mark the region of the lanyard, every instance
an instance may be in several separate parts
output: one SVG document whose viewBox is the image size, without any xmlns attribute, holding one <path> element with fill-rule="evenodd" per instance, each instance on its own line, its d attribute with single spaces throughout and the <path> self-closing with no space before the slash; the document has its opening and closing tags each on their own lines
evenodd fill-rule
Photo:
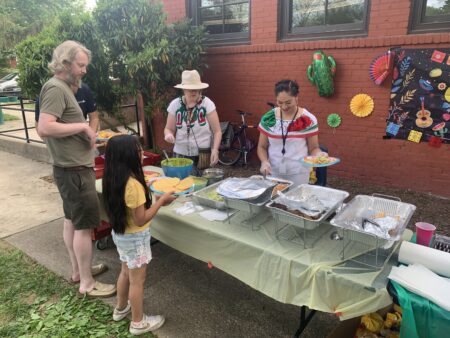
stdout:
<svg viewBox="0 0 450 338">
<path fill-rule="evenodd" d="M 188 108 L 186 107 L 187 112 L 186 123 L 187 130 L 187 134 L 189 137 L 191 127 L 193 112 L 195 106 L 192 108 Z"/>
<path fill-rule="evenodd" d="M 295 114 L 291 121 L 288 125 L 286 129 L 286 134 L 284 134 L 283 126 L 283 122 L 282 109 L 280 108 L 281 129 L 282 139 L 283 146 L 282 151 L 282 155 L 284 156 L 286 151 L 285 150 L 286 139 L 287 139 L 290 127 L 294 121 L 298 113 L 299 108 L 297 107 L 296 113 Z"/>
<path fill-rule="evenodd" d="M 181 102 L 185 109 L 187 113 L 186 120 L 187 134 L 189 137 L 193 116 L 193 112 L 196 107 L 202 104 L 203 98 L 202 96 L 199 101 L 195 103 L 195 104 L 192 108 L 188 108 L 187 103 L 188 102 L 185 103 L 183 99 L 185 97 L 181 97 Z"/>
</svg>

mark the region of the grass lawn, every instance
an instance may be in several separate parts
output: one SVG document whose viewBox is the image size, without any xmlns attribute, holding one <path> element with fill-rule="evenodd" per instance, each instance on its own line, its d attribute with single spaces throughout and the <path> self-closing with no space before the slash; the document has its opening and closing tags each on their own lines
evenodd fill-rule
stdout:
<svg viewBox="0 0 450 338">
<path fill-rule="evenodd" d="M 117 322 L 112 321 L 112 308 L 99 300 L 92 300 L 85 298 L 78 298 L 76 288 L 52 272 L 32 260 L 22 252 L 14 248 L 4 241 L 0 241 L 0 337 L 56 337 L 133 337 L 128 331 L 130 321 L 124 320 Z M 156 337 L 149 333 L 140 337 Z"/>
<path fill-rule="evenodd" d="M 3 115 L 4 121 L 10 121 L 19 120 L 21 119 L 16 116 L 9 114 L 4 113 Z"/>
</svg>

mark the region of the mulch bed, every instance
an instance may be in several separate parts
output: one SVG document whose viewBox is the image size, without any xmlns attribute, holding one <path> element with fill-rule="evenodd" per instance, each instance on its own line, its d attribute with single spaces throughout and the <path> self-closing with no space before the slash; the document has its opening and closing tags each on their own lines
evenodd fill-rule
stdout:
<svg viewBox="0 0 450 338">
<path fill-rule="evenodd" d="M 417 208 L 408 226 L 410 229 L 414 230 L 414 224 L 419 221 L 427 222 L 436 225 L 438 233 L 443 235 L 450 236 L 450 199 L 411 190 L 391 187 L 387 187 L 359 181 L 352 179 L 345 178 L 328 175 L 327 186 L 333 188 L 344 190 L 350 193 L 350 199 L 359 194 L 368 195 L 375 193 L 383 194 L 398 197 L 404 202 L 415 205 Z M 250 164 L 246 166 L 238 165 L 230 167 L 219 166 L 225 170 L 225 176 L 246 177 L 259 173 L 259 166 Z"/>
<path fill-rule="evenodd" d="M 350 194 L 348 201 L 356 195 L 369 195 L 376 193 L 398 197 L 404 202 L 415 205 L 417 208 L 408 226 L 410 229 L 414 230 L 414 224 L 419 221 L 427 222 L 436 225 L 438 233 L 446 236 L 450 236 L 450 199 L 411 190 L 382 186 L 356 180 L 328 175 L 327 186 L 349 192 Z M 248 177 L 252 175 L 259 174 L 259 166 L 251 164 L 245 166 L 241 165 L 231 166 L 218 166 L 225 170 L 225 177 Z M 53 176 L 40 177 L 49 183 L 53 183 Z"/>
</svg>

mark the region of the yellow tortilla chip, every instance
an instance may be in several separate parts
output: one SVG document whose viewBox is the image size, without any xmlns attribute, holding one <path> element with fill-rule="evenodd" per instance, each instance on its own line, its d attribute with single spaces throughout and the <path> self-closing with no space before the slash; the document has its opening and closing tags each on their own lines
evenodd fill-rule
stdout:
<svg viewBox="0 0 450 338">
<path fill-rule="evenodd" d="M 158 173 L 155 173 L 151 174 L 144 174 L 145 181 L 148 182 L 152 179 L 159 176 L 159 174 Z"/>
<path fill-rule="evenodd" d="M 176 186 L 180 183 L 180 179 L 178 178 L 162 178 L 158 180 L 156 180 L 153 184 L 153 188 L 158 191 L 164 192 L 168 192 L 169 191 L 174 190 L 175 186 Z"/>
<path fill-rule="evenodd" d="M 163 187 L 159 189 L 154 188 L 159 192 L 166 193 L 168 192 L 172 192 L 175 191 L 175 188 L 173 187 Z"/>
<path fill-rule="evenodd" d="M 176 186 L 176 188 L 177 190 L 184 191 L 190 188 L 194 185 L 194 180 L 192 177 L 188 177 L 184 179 Z"/>
</svg>

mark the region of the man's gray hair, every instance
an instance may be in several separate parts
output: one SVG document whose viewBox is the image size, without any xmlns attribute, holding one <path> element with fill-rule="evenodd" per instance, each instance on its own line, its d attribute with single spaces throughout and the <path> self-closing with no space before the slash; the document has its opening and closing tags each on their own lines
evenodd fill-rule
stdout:
<svg viewBox="0 0 450 338">
<path fill-rule="evenodd" d="M 84 52 L 88 56 L 88 60 L 91 61 L 91 51 L 86 48 L 85 46 L 78 42 L 70 40 L 67 40 L 56 47 L 53 53 L 52 60 L 48 66 L 53 74 L 62 72 L 62 71 L 66 70 L 66 66 L 71 64 L 74 60 L 78 52 Z"/>
</svg>

